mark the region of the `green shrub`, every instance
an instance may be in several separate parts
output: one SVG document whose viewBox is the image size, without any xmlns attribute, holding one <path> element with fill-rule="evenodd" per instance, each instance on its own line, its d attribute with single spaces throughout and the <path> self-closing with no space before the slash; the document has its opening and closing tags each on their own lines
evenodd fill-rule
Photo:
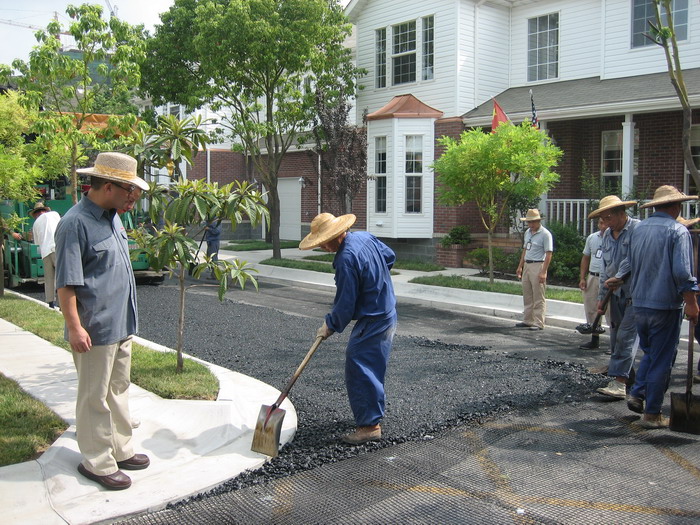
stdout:
<svg viewBox="0 0 700 525">
<path fill-rule="evenodd" d="M 580 263 L 585 242 L 585 238 L 581 236 L 574 225 L 565 225 L 559 222 L 552 222 L 547 225 L 547 229 L 552 233 L 554 244 L 554 251 L 550 268 L 548 273 L 554 278 L 575 285 L 578 281 Z"/>
<path fill-rule="evenodd" d="M 443 247 L 447 247 L 454 244 L 459 244 L 464 246 L 468 245 L 471 241 L 470 229 L 466 226 L 456 226 L 449 231 L 448 234 L 443 237 L 440 242 Z"/>
<path fill-rule="evenodd" d="M 466 259 L 472 264 L 478 268 L 483 272 L 487 271 L 489 266 L 488 249 L 486 248 L 478 248 L 471 251 L 466 254 Z M 495 256 L 495 250 L 498 248 L 494 248 L 494 258 Z"/>
<path fill-rule="evenodd" d="M 504 253 L 499 247 L 499 255 L 497 258 L 494 254 L 494 270 L 504 273 L 511 274 L 515 274 L 520 260 L 520 252 L 508 253 Z"/>
</svg>

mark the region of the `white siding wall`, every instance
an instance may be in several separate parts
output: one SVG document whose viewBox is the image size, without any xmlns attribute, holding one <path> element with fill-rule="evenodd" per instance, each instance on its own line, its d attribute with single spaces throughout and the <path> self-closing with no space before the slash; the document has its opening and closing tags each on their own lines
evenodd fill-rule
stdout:
<svg viewBox="0 0 700 525">
<path fill-rule="evenodd" d="M 357 108 L 358 122 L 362 113 L 366 108 L 370 113 L 382 107 L 396 95 L 411 93 L 425 103 L 445 113 L 445 116 L 456 116 L 460 114 L 456 104 L 457 61 L 456 54 L 456 37 L 459 22 L 457 16 L 459 0 L 431 2 L 411 0 L 399 1 L 369 1 L 359 15 L 357 22 L 357 65 L 367 70 L 368 74 L 359 81 L 365 88 L 358 93 Z M 419 54 L 417 82 L 391 86 L 391 42 L 389 30 L 387 36 L 387 88 L 375 89 L 375 30 L 381 28 L 434 15 L 435 40 L 434 79 L 426 81 L 420 81 L 420 52 Z M 422 34 L 418 31 L 418 50 L 420 50 Z"/>
<path fill-rule="evenodd" d="M 469 42 L 472 47 L 476 46 L 476 76 L 474 82 L 476 88 L 474 98 L 462 112 L 468 111 L 505 90 L 509 87 L 510 77 L 510 11 L 505 7 L 486 4 L 478 8 L 475 19 L 477 35 L 476 39 Z"/>
<path fill-rule="evenodd" d="M 513 9 L 511 15 L 512 24 L 511 31 L 512 44 L 511 59 L 511 86 L 527 85 L 527 57 L 528 19 L 556 12 L 559 12 L 559 78 L 545 81 L 550 82 L 590 77 L 599 75 L 600 67 L 601 45 L 601 0 L 567 0 L 563 1 L 546 1 L 530 3 Z"/>
<path fill-rule="evenodd" d="M 606 0 L 604 6 L 605 42 L 601 66 L 601 78 L 614 78 L 654 73 L 666 71 L 667 67 L 663 50 L 658 45 L 646 46 L 639 48 L 632 48 L 631 44 L 632 6 L 631 0 Z M 695 68 L 700 67 L 700 3 L 691 0 L 688 7 L 689 21 L 688 30 L 690 36 L 687 40 L 679 42 L 679 52 L 681 59 L 681 63 L 684 68 Z"/>
</svg>

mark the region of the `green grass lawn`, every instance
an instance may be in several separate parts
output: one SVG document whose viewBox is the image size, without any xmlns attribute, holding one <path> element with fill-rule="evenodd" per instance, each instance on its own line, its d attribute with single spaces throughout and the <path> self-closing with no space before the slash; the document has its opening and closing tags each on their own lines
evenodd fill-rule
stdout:
<svg viewBox="0 0 700 525">
<path fill-rule="evenodd" d="M 441 275 L 431 276 L 421 276 L 410 280 L 411 283 L 466 289 L 480 291 L 493 292 L 517 295 L 522 295 L 522 287 L 520 283 L 498 282 L 491 284 L 485 280 L 476 280 L 454 275 Z M 557 300 L 575 303 L 583 303 L 582 293 L 577 289 L 567 289 L 547 287 L 545 294 L 547 299 Z"/>
<path fill-rule="evenodd" d="M 27 394 L 15 382 L 0 376 L 0 410 L 0 466 L 31 460 L 41 454 L 68 426 L 44 405 Z M 159 352 L 134 343 L 132 350 L 132 361 L 131 380 L 135 384 L 166 399 L 194 399 L 211 400 L 216 399 L 219 387 L 217 379 L 206 366 L 190 359 L 185 359 L 184 370 L 181 374 L 176 373 L 176 352 Z M 5 293 L 0 299 L 0 317 L 48 341 L 58 347 L 68 351 L 70 345 L 63 338 L 64 324 L 62 315 L 33 302 Z M 16 419 L 18 414 L 27 421 L 6 421 Z"/>
<path fill-rule="evenodd" d="M 248 251 L 272 249 L 272 244 L 268 243 L 263 240 L 238 240 L 236 241 L 232 241 L 223 249 L 235 251 Z M 280 243 L 282 249 L 291 248 L 298 248 L 299 244 L 299 241 L 286 241 L 282 240 Z"/>
</svg>

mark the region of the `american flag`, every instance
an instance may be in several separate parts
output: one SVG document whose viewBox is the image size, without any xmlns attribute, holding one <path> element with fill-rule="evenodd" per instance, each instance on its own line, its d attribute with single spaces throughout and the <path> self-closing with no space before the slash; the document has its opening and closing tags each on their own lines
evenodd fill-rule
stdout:
<svg viewBox="0 0 700 525">
<path fill-rule="evenodd" d="M 534 98 L 532 90 L 530 88 L 529 92 L 531 100 L 532 118 L 532 125 L 538 129 L 540 129 L 540 126 L 538 118 L 534 101 Z"/>
</svg>

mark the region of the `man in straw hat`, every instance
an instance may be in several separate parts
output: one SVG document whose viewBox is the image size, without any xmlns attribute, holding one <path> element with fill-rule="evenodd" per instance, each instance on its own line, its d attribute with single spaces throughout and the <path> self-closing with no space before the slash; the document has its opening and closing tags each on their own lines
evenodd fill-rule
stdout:
<svg viewBox="0 0 700 525">
<path fill-rule="evenodd" d="M 541 225 L 542 218 L 538 209 L 529 209 L 525 217 L 520 219 L 528 224 L 528 229 L 525 233 L 523 249 L 518 267 L 516 271 L 517 277 L 522 280 L 524 311 L 524 318 L 523 322 L 516 323 L 516 327 L 522 327 L 535 331 L 544 329 L 545 323 L 545 291 L 548 267 L 551 261 L 553 249 L 553 241 L 551 233 Z"/>
<path fill-rule="evenodd" d="M 57 226 L 61 218 L 59 214 L 43 203 L 40 200 L 28 214 L 35 220 L 32 228 L 33 242 L 38 245 L 44 268 L 44 283 L 45 299 L 51 309 L 55 307 L 55 294 L 56 290 L 55 281 L 55 242 L 54 237 Z"/>
<path fill-rule="evenodd" d="M 127 235 L 117 212 L 128 207 L 139 188 L 146 191 L 148 184 L 136 175 L 137 161 L 130 156 L 119 153 L 99 153 L 93 167 L 77 170 L 82 174 L 91 176 L 91 187 L 78 203 L 64 215 L 56 231 L 56 282 L 62 312 L 65 319 L 65 333 L 71 347 L 78 377 L 76 420 L 78 446 L 83 457 L 77 469 L 84 476 L 111 490 L 127 489 L 132 481 L 121 469 L 136 470 L 148 467 L 150 458 L 143 454 L 135 454 L 131 443 L 132 429 L 128 400 L 132 336 L 138 331 L 138 322 L 135 283 L 129 255 Z"/>
<path fill-rule="evenodd" d="M 629 257 L 631 290 L 640 345 L 644 352 L 635 381 L 628 398 L 628 406 L 631 410 L 644 414 L 639 424 L 644 428 L 651 429 L 668 427 L 669 421 L 661 412 L 664 396 L 669 384 L 671 371 L 676 355 L 683 310 L 685 301 L 685 315 L 694 322 L 698 322 L 697 281 L 693 274 L 691 237 L 686 227 L 676 221 L 681 211 L 681 202 L 699 198 L 686 195 L 672 186 L 665 185 L 656 189 L 653 199 L 641 208 L 654 207 L 654 213 L 647 219 L 641 222 L 632 234 Z"/>
<path fill-rule="evenodd" d="M 358 444 L 381 439 L 381 422 L 384 414 L 385 404 L 384 380 L 397 322 L 396 301 L 390 271 L 395 261 L 395 254 L 390 248 L 368 232 L 347 232 L 356 220 L 355 215 L 349 214 L 336 217 L 329 213 L 321 213 L 314 218 L 311 224 L 311 232 L 300 242 L 299 249 L 306 250 L 319 247 L 325 251 L 336 253 L 333 263 L 337 291 L 332 309 L 316 334 L 324 339 L 336 332 L 341 333 L 352 320 L 356 320 L 346 350 L 345 376 L 347 392 L 357 428 L 354 432 L 343 437 L 343 441 L 350 444 Z"/>
<path fill-rule="evenodd" d="M 626 278 L 630 272 L 626 261 L 629 250 L 631 233 L 640 221 L 627 215 L 626 208 L 634 205 L 637 201 L 623 201 L 615 195 L 609 195 L 600 200 L 598 208 L 589 214 L 589 218 L 601 218 L 608 227 L 604 234 L 602 244 L 602 264 L 600 275 L 598 302 L 598 312 L 603 313 L 603 299 L 609 290 L 614 290 L 609 302 L 608 310 L 610 317 L 610 347 L 611 355 L 608 366 L 608 376 L 612 378 L 607 386 L 597 389 L 599 393 L 620 400 L 625 399 L 627 383 L 629 379 L 637 347 L 635 343 L 636 333 L 629 282 Z"/>
</svg>

